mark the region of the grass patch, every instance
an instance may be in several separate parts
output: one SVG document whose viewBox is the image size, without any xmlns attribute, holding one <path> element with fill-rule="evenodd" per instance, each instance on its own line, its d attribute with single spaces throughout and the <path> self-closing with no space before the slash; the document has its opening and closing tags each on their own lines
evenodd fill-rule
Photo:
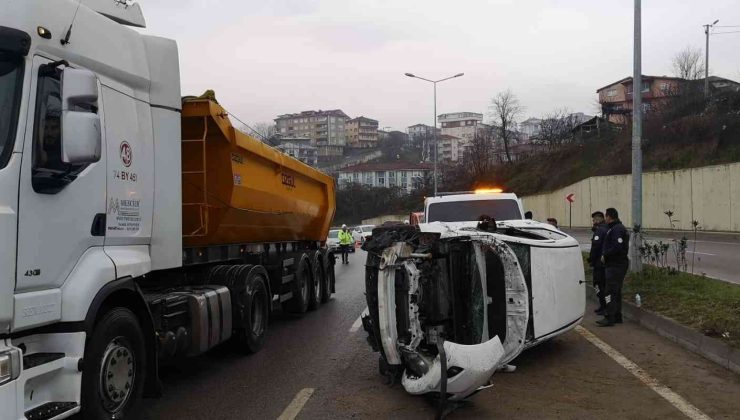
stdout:
<svg viewBox="0 0 740 420">
<path fill-rule="evenodd" d="M 640 293 L 643 308 L 660 314 L 712 337 L 718 338 L 735 347 L 740 347 L 740 286 L 735 284 L 687 273 L 670 274 L 653 266 L 645 266 L 642 273 L 628 275 L 623 288 L 623 299 L 634 301 L 635 294 Z"/>
<path fill-rule="evenodd" d="M 643 308 L 662 315 L 709 336 L 717 338 L 734 347 L 740 348 L 740 285 L 688 273 L 678 273 L 672 274 L 652 266 L 645 265 L 642 273 L 637 274 L 629 273 L 623 286 L 623 299 L 632 303 L 636 294 L 640 294 Z M 584 261 L 587 282 L 592 280 L 592 270 L 586 260 L 588 254 L 584 252 Z"/>
</svg>

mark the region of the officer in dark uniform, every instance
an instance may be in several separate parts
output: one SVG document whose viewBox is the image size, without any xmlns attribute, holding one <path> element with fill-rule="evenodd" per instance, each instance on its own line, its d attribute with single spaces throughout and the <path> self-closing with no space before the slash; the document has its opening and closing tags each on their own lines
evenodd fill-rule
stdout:
<svg viewBox="0 0 740 420">
<path fill-rule="evenodd" d="M 622 314 L 621 310 L 622 302 L 621 292 L 624 279 L 629 267 L 628 251 L 629 247 L 629 233 L 619 219 L 617 210 L 613 208 L 608 208 L 605 213 L 605 219 L 608 225 L 608 230 L 604 239 L 602 251 L 602 260 L 605 266 L 605 295 L 606 311 L 604 319 L 597 321 L 598 326 L 612 326 L 616 323 L 622 323 Z"/>
<path fill-rule="evenodd" d="M 603 243 L 607 233 L 608 227 L 604 219 L 604 212 L 597 211 L 591 214 L 593 224 L 592 228 L 593 234 L 591 240 L 591 246 L 588 261 L 593 270 L 593 283 L 599 302 L 599 307 L 594 311 L 598 315 L 605 315 L 606 305 L 604 297 L 605 295 L 605 269 L 604 264 L 601 259 L 603 248 Z"/>
</svg>

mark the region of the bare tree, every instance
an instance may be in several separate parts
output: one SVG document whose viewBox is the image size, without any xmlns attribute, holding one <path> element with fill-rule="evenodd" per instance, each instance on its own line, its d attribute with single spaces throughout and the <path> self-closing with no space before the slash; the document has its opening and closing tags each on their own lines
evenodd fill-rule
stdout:
<svg viewBox="0 0 740 420">
<path fill-rule="evenodd" d="M 675 54 L 672 60 L 672 65 L 675 76 L 687 80 L 696 80 L 703 77 L 705 70 L 704 63 L 701 50 L 690 46 L 687 47 Z"/>
<path fill-rule="evenodd" d="M 495 150 L 496 130 L 495 126 L 484 130 L 477 130 L 469 145 L 466 149 L 464 159 L 471 178 L 475 181 L 488 174 L 494 165 Z"/>
<path fill-rule="evenodd" d="M 508 89 L 506 91 L 498 93 L 491 101 L 491 107 L 494 125 L 498 128 L 500 138 L 503 144 L 507 162 L 512 163 L 510 150 L 510 146 L 516 135 L 515 129 L 518 120 L 524 109 L 521 105 L 517 97 Z"/>
<path fill-rule="evenodd" d="M 579 123 L 578 119 L 570 112 L 567 109 L 563 108 L 554 111 L 543 118 L 540 127 L 540 132 L 537 138 L 547 146 L 549 150 L 553 150 L 560 146 L 573 140 L 573 131 Z"/>
</svg>

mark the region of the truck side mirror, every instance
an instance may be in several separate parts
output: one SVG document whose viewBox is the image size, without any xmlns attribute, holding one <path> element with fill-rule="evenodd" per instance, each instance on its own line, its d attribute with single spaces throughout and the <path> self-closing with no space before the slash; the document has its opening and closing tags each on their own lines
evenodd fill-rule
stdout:
<svg viewBox="0 0 740 420">
<path fill-rule="evenodd" d="M 98 88 L 96 75 L 89 70 L 81 69 L 65 68 L 62 74 L 62 140 L 61 149 L 63 162 L 71 164 L 84 164 L 98 162 L 101 156 L 101 135 L 100 118 L 97 112 Z"/>
</svg>

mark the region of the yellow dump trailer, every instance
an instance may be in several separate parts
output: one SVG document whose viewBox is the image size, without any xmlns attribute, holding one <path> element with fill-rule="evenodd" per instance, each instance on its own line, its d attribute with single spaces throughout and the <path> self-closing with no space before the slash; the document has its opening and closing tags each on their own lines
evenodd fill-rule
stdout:
<svg viewBox="0 0 740 420">
<path fill-rule="evenodd" d="M 293 158 L 234 128 L 225 110 L 216 102 L 206 99 L 184 101 L 182 112 L 182 151 L 183 245 L 188 248 L 223 244 L 274 243 L 304 241 L 325 241 L 328 229 L 335 212 L 335 188 L 333 178 Z"/>
</svg>

